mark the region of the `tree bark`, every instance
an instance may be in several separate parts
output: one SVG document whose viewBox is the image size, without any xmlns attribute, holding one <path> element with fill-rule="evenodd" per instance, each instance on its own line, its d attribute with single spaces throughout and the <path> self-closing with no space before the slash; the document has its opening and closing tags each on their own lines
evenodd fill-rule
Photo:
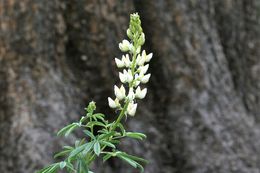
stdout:
<svg viewBox="0 0 260 173">
<path fill-rule="evenodd" d="M 173 0 L 153 0 L 131 1 L 99 0 L 95 1 L 87 0 L 68 1 L 58 0 L 49 1 L 17 0 L 1 0 L 0 5 L 0 165 L 0 172 L 9 173 L 31 173 L 54 161 L 52 157 L 65 143 L 69 144 L 82 134 L 75 134 L 66 140 L 56 137 L 55 132 L 63 126 L 80 118 L 84 113 L 84 107 L 91 100 L 97 101 L 98 111 L 105 112 L 109 119 L 114 119 L 114 113 L 107 107 L 107 97 L 112 95 L 113 84 L 119 83 L 117 70 L 113 61 L 115 56 L 120 56 L 117 43 L 126 37 L 125 31 L 128 26 L 129 14 L 136 11 L 141 15 L 142 24 L 146 37 L 145 50 L 155 53 L 150 65 L 151 78 L 148 88 L 147 98 L 141 101 L 136 117 L 127 119 L 128 129 L 146 133 L 148 137 L 147 141 L 137 142 L 126 139 L 120 147 L 128 152 L 143 156 L 151 162 L 145 168 L 146 173 L 232 173 L 258 173 L 260 169 L 260 130 L 259 126 L 260 106 L 260 31 L 260 3 L 256 0 L 181 1 Z M 136 171 L 117 159 L 113 159 L 103 165 L 100 159 L 94 165 L 95 172 L 105 172 L 132 173 Z"/>
</svg>

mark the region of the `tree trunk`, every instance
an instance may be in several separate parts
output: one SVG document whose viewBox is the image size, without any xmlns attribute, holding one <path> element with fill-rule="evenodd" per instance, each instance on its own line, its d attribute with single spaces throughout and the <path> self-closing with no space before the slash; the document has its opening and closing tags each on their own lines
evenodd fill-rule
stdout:
<svg viewBox="0 0 260 173">
<path fill-rule="evenodd" d="M 141 15 L 142 23 L 146 37 L 145 50 L 155 53 L 150 65 L 152 77 L 148 87 L 148 95 L 140 104 L 136 117 L 127 119 L 128 129 L 144 132 L 148 135 L 147 141 L 137 142 L 126 140 L 120 147 L 125 151 L 146 157 L 151 162 L 145 167 L 147 173 L 258 173 L 260 169 L 260 108 L 260 36 L 260 3 L 256 0 L 181 1 L 167 0 L 118 1 L 114 0 L 78 0 L 70 1 L 54 0 L 50 1 L 16 0 L 1 0 L 0 5 L 0 165 L 0 173 L 30 173 L 52 162 L 53 153 L 61 149 L 62 144 L 69 144 L 82 134 L 76 134 L 65 140 L 56 136 L 57 130 L 69 123 L 79 119 L 84 112 L 85 105 L 92 100 L 96 101 L 98 110 L 110 115 L 109 119 L 113 119 L 113 112 L 107 107 L 107 97 L 112 95 L 114 84 L 119 82 L 118 75 L 113 59 L 121 55 L 116 44 L 126 37 L 125 33 L 129 20 L 129 14 L 136 11 Z M 137 172 L 117 159 L 113 159 L 103 165 L 100 159 L 94 166 L 95 173 L 107 172 L 130 173 Z"/>
</svg>

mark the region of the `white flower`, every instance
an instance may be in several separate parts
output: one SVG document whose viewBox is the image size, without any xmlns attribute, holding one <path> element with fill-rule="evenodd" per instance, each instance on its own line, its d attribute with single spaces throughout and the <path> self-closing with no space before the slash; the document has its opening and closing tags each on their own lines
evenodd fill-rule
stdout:
<svg viewBox="0 0 260 173">
<path fill-rule="evenodd" d="M 131 89 L 130 87 L 129 91 L 128 96 L 127 96 L 129 100 L 133 100 L 135 98 L 135 94 L 132 87 Z"/>
<path fill-rule="evenodd" d="M 146 96 L 147 92 L 147 88 L 144 88 L 142 91 L 139 86 L 138 86 L 135 92 L 137 92 L 135 94 L 136 98 L 142 99 Z"/>
<path fill-rule="evenodd" d="M 121 51 L 125 52 L 129 50 L 131 46 L 130 42 L 129 41 L 124 39 L 122 42 L 123 43 L 119 43 L 119 47 Z"/>
<path fill-rule="evenodd" d="M 122 60 L 125 66 L 126 67 L 130 67 L 131 63 L 130 59 L 128 54 L 122 56 Z"/>
<path fill-rule="evenodd" d="M 136 59 L 137 64 L 140 66 L 142 66 L 145 62 L 145 57 L 144 59 L 142 55 L 141 57 L 139 53 Z"/>
<path fill-rule="evenodd" d="M 132 82 L 133 78 L 131 70 L 129 69 L 128 71 L 124 70 L 124 73 L 127 79 L 126 81 L 129 83 Z"/>
<path fill-rule="evenodd" d="M 134 104 L 134 102 L 130 102 L 127 108 L 127 112 L 130 116 L 134 116 L 136 112 L 137 107 L 137 103 Z"/>
<path fill-rule="evenodd" d="M 119 72 L 119 76 L 120 80 L 122 83 L 126 83 L 127 81 L 127 75 L 124 73 Z"/>
<path fill-rule="evenodd" d="M 126 92 L 124 87 L 123 86 L 122 84 L 120 88 L 118 88 L 115 84 L 114 88 L 114 92 L 118 100 L 121 100 L 125 98 L 125 92 Z"/>
<path fill-rule="evenodd" d="M 146 58 L 145 62 L 149 62 L 152 58 L 153 57 L 153 53 L 151 53 L 147 55 Z"/>
<path fill-rule="evenodd" d="M 148 64 L 144 66 L 140 66 L 139 68 L 140 74 L 145 74 L 147 71 L 149 67 L 149 64 Z"/>
<path fill-rule="evenodd" d="M 115 58 L 115 61 L 118 68 L 121 68 L 125 66 L 124 62 L 121 60 L 117 58 Z"/>
<path fill-rule="evenodd" d="M 141 77 L 140 78 L 141 83 L 147 83 L 149 81 L 151 74 L 146 74 L 148 75 L 145 75 Z"/>
<path fill-rule="evenodd" d="M 132 82 L 133 78 L 132 73 L 130 69 L 129 69 L 127 72 L 124 68 L 123 73 L 119 72 L 119 77 L 121 82 L 124 83 L 128 82 L 128 83 Z"/>
<path fill-rule="evenodd" d="M 117 106 L 116 102 L 112 99 L 109 97 L 108 98 L 108 103 L 111 108 L 116 108 Z"/>
</svg>

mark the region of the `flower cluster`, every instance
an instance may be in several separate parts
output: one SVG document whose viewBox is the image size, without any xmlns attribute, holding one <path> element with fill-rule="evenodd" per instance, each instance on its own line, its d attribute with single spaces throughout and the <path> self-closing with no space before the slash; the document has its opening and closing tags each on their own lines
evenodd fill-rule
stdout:
<svg viewBox="0 0 260 173">
<path fill-rule="evenodd" d="M 114 99 L 108 97 L 108 103 L 110 107 L 114 109 L 125 110 L 124 114 L 134 116 L 136 112 L 137 107 L 137 103 L 135 103 L 135 99 L 142 99 L 146 96 L 147 92 L 147 88 L 141 89 L 140 84 L 144 84 L 148 82 L 150 78 L 151 74 L 147 74 L 148 69 L 150 64 L 146 64 L 151 60 L 153 53 L 147 54 L 145 50 L 141 51 L 141 47 L 145 41 L 145 36 L 140 25 L 140 20 L 138 14 L 133 14 L 131 17 L 132 24 L 130 21 L 130 25 L 127 31 L 127 34 L 131 41 L 123 40 L 119 45 L 119 49 L 123 52 L 127 52 L 121 59 L 115 58 L 116 66 L 123 70 L 119 74 L 120 81 L 122 82 L 122 85 L 119 87 L 115 85 L 114 87 L 114 91 L 116 98 Z M 125 91 L 127 87 L 128 91 Z"/>
</svg>

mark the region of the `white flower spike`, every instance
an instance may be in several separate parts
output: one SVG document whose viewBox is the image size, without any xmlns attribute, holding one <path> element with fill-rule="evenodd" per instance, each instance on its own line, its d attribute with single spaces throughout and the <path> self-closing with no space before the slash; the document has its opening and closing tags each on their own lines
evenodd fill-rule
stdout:
<svg viewBox="0 0 260 173">
<path fill-rule="evenodd" d="M 153 55 L 152 53 L 148 54 L 143 50 L 141 48 L 145 41 L 145 36 L 141 28 L 135 27 L 130 27 L 127 31 L 127 35 L 130 40 L 129 41 L 125 39 L 120 43 L 119 42 L 119 47 L 122 52 L 126 52 L 122 57 L 122 59 L 115 58 L 115 61 L 118 68 L 124 68 L 119 74 L 120 81 L 124 84 L 120 88 L 115 85 L 114 88 L 114 92 L 116 99 L 114 100 L 109 97 L 108 99 L 110 108 L 119 108 L 126 113 L 133 116 L 136 113 L 137 103 L 133 103 L 135 99 L 142 99 L 146 96 L 147 92 L 147 88 L 141 89 L 140 84 L 142 83 L 144 84 L 148 82 L 152 74 L 146 74 L 149 68 L 149 64 L 147 64 L 151 59 Z M 134 18 L 139 18 L 138 14 L 134 14 L 130 16 Z M 121 107 L 120 103 L 124 105 L 128 104 L 128 107 L 124 109 L 123 105 Z M 127 92 L 125 87 L 129 90 Z"/>
</svg>

